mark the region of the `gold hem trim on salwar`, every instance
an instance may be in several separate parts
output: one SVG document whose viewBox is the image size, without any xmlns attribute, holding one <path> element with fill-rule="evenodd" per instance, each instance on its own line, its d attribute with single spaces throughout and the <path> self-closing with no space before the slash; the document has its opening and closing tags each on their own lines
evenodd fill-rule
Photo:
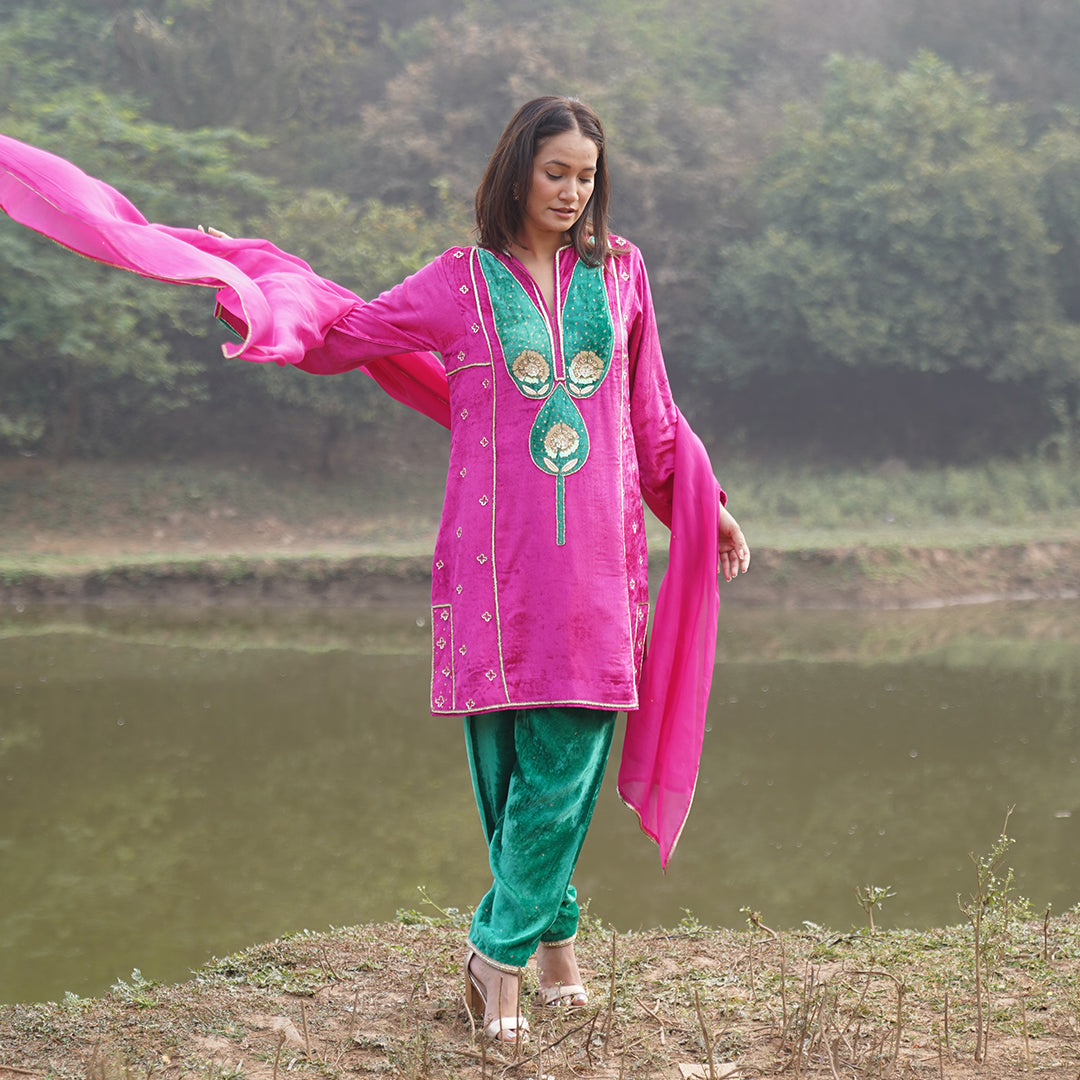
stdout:
<svg viewBox="0 0 1080 1080">
<path fill-rule="evenodd" d="M 566 946 L 574 943 L 576 939 L 576 932 L 575 934 L 567 938 L 555 941 L 547 941 L 541 940 L 540 945 L 545 948 L 557 948 Z"/>
<path fill-rule="evenodd" d="M 477 948 L 470 939 L 467 939 L 467 945 L 470 950 L 493 969 L 518 976 L 522 976 L 526 972 L 526 967 L 506 964 L 496 961 Z"/>
</svg>

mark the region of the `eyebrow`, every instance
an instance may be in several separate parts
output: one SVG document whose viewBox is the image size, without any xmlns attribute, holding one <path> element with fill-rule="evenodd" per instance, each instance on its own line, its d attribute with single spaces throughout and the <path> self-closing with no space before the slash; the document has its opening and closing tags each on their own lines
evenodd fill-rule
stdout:
<svg viewBox="0 0 1080 1080">
<path fill-rule="evenodd" d="M 544 162 L 545 167 L 553 165 L 566 169 L 571 169 L 571 166 L 563 162 L 556 159 L 550 159 Z M 581 170 L 582 172 L 589 171 L 596 171 L 597 166 L 587 166 Z"/>
</svg>

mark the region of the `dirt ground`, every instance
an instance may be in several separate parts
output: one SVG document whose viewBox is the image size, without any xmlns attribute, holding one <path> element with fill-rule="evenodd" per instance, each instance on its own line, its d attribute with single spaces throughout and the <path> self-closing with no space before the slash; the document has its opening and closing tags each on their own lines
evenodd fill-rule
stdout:
<svg viewBox="0 0 1080 1080">
<path fill-rule="evenodd" d="M 1079 920 L 1068 917 L 1014 927 L 994 963 L 980 1014 L 974 985 L 970 927 L 928 932 L 831 933 L 816 927 L 780 935 L 761 927 L 718 932 L 694 925 L 624 937 L 587 923 L 577 945 L 592 1001 L 582 1010 L 526 1008 L 533 1030 L 522 1049 L 504 1052 L 479 1041 L 463 1000 L 460 965 L 465 935 L 462 926 L 417 919 L 273 941 L 211 964 L 183 985 L 157 986 L 134 977 L 100 999 L 0 1008 L 0 1078 L 51 1077 L 127 1080 L 138 1077 L 274 1080 L 285 1076 L 443 1078 L 523 1077 L 613 1080 L 624 1077 L 690 1078 L 873 1077 L 1017 1080 L 1032 1076 L 1070 1080 L 1080 1075 Z M 984 1034 L 976 1061 L 980 1017 Z"/>
</svg>

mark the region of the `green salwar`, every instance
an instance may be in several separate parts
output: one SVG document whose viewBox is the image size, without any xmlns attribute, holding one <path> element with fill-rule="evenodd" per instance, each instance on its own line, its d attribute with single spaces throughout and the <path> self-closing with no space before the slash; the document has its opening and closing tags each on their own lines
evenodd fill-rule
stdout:
<svg viewBox="0 0 1080 1080">
<path fill-rule="evenodd" d="M 544 707 L 501 711 L 465 716 L 464 727 L 474 790 L 489 853 L 493 884 L 476 909 L 469 935 L 471 947 L 494 966 L 510 970 L 522 969 L 540 944 L 572 940 L 576 933 L 579 911 L 571 879 L 592 815 L 610 751 L 616 712 L 580 707 Z"/>
</svg>

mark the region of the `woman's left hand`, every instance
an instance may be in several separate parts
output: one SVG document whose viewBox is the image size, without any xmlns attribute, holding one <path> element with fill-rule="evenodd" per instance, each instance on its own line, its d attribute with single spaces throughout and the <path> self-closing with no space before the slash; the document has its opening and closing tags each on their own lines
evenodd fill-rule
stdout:
<svg viewBox="0 0 1080 1080">
<path fill-rule="evenodd" d="M 740 571 L 747 572 L 750 562 L 750 550 L 738 523 L 727 509 L 721 504 L 719 522 L 719 555 L 720 569 L 726 581 L 730 581 L 737 577 Z"/>
</svg>

